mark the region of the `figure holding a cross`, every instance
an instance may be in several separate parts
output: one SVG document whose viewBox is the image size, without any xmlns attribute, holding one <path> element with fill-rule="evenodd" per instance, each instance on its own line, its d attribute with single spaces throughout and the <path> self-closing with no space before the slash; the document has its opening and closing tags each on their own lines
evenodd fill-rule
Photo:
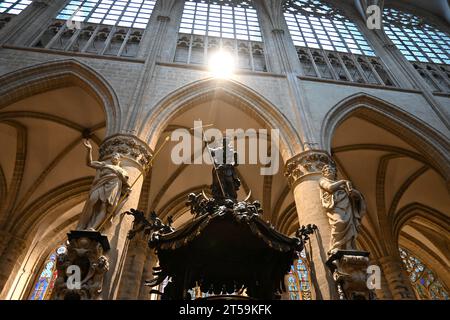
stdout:
<svg viewBox="0 0 450 320">
<path fill-rule="evenodd" d="M 236 202 L 237 198 L 237 192 L 239 189 L 241 183 L 237 175 L 235 168 L 238 165 L 237 152 L 235 152 L 231 142 L 230 142 L 228 137 L 224 137 L 221 145 L 215 148 L 212 148 L 207 145 L 212 158 L 214 162 L 213 165 L 213 182 L 211 188 L 212 193 L 215 199 L 230 199 Z"/>
</svg>

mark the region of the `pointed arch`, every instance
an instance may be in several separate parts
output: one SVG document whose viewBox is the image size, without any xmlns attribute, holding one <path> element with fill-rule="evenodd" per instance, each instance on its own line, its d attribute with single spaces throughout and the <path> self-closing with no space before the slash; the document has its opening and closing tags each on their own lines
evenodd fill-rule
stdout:
<svg viewBox="0 0 450 320">
<path fill-rule="evenodd" d="M 372 123 L 396 135 L 415 148 L 422 153 L 427 160 L 444 178 L 447 183 L 448 188 L 450 189 L 450 153 L 449 155 L 450 145 L 449 140 L 442 134 L 411 114 L 404 111 L 399 107 L 382 99 L 361 92 L 346 98 L 335 105 L 326 115 L 322 124 L 321 133 L 321 144 L 327 152 L 331 152 L 331 142 L 335 131 L 341 123 L 352 116 L 356 116 Z"/>
<path fill-rule="evenodd" d="M 14 230 L 14 234 L 25 239 L 26 238 L 33 235 L 33 231 L 45 220 L 56 219 L 64 210 L 63 208 L 71 208 L 84 201 L 90 189 L 94 177 L 84 177 L 66 183 L 57 187 L 35 200 L 23 210 L 23 214 L 10 222 L 8 230 Z"/>
<path fill-rule="evenodd" d="M 398 239 L 401 229 L 411 220 L 419 217 L 426 220 L 430 223 L 440 227 L 443 230 L 450 230 L 450 217 L 446 214 L 424 204 L 416 202 L 414 202 L 403 207 L 399 210 L 394 218 L 393 223 L 393 230 L 395 238 Z"/>
<path fill-rule="evenodd" d="M 2 98 L 0 102 L 0 110 L 9 105 L 22 99 L 51 90 L 63 88 L 69 86 L 77 86 L 83 89 L 97 101 L 104 109 L 106 116 L 107 136 L 119 130 L 121 121 L 121 110 L 118 99 L 114 90 L 107 80 L 96 71 L 80 61 L 73 59 L 64 59 L 35 65 L 14 71 L 0 76 L 0 95 Z"/>
<path fill-rule="evenodd" d="M 156 106 L 153 110 L 142 122 L 139 132 L 145 142 L 146 140 L 152 149 L 155 147 L 160 136 L 171 119 L 191 108 L 197 104 L 214 99 L 220 99 L 230 103 L 271 129 L 280 129 L 280 152 L 285 162 L 296 154 L 302 151 L 302 142 L 296 130 L 287 118 L 271 103 L 253 90 L 234 80 L 220 80 L 209 78 L 191 83 L 174 91 L 158 102 Z"/>
</svg>

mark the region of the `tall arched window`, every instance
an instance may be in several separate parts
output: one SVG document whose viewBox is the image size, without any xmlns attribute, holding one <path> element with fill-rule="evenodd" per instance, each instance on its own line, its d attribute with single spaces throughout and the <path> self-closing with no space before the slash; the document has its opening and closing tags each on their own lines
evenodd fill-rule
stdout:
<svg viewBox="0 0 450 320">
<path fill-rule="evenodd" d="M 29 4 L 31 4 L 32 0 L 3 0 L 5 1 L 0 1 L 0 14 L 4 13 L 13 14 L 18 14 L 22 12 Z"/>
<path fill-rule="evenodd" d="M 235 58 L 237 67 L 243 69 L 248 69 L 256 71 L 265 71 L 265 63 L 261 33 L 256 10 L 253 6 L 253 1 L 221 0 L 186 0 L 184 6 L 182 19 L 179 31 L 179 37 L 174 62 L 193 64 L 203 64 L 207 62 L 211 52 L 219 49 L 229 51 Z"/>
<path fill-rule="evenodd" d="M 434 272 L 430 269 L 420 260 L 404 248 L 400 248 L 400 255 L 405 266 L 418 299 L 429 300 L 449 300 L 448 290 L 436 276 Z"/>
<path fill-rule="evenodd" d="M 71 0 L 60 12 L 53 23 L 37 37 L 31 46 L 49 49 L 113 56 L 132 57 L 136 56 L 143 32 L 149 21 L 157 0 Z"/>
<path fill-rule="evenodd" d="M 131 27 L 144 29 L 149 21 L 152 12 L 156 2 L 155 0 L 119 0 L 115 1 L 111 0 L 73 0 L 58 14 L 57 19 L 61 19 L 66 20 L 71 18 L 76 21 L 95 23 L 109 25 L 116 25 L 122 27 Z"/>
<path fill-rule="evenodd" d="M 66 246 L 60 246 L 56 251 L 51 253 L 45 262 L 43 267 L 38 278 L 35 283 L 33 290 L 30 296 L 30 300 L 49 300 L 57 277 L 56 262 L 57 254 L 63 254 L 66 250 Z"/>
<path fill-rule="evenodd" d="M 385 32 L 392 41 L 403 54 L 410 61 L 431 62 L 441 64 L 450 64 L 450 36 L 427 23 L 422 19 L 410 13 L 403 12 L 393 8 L 386 8 L 384 11 L 384 26 Z"/>
<path fill-rule="evenodd" d="M 315 0 L 302 0 L 292 1 L 286 2 L 284 15 L 290 32 L 295 45 L 297 46 L 343 52 L 374 56 L 376 55 L 355 24 L 344 16 L 340 14 L 336 8 L 323 2 Z"/>
<path fill-rule="evenodd" d="M 450 92 L 450 35 L 438 29 L 418 16 L 392 8 L 386 8 L 384 11 L 384 29 L 386 34 L 404 56 L 408 60 L 412 62 L 414 67 L 424 79 L 433 91 Z"/>
<path fill-rule="evenodd" d="M 343 15 L 337 7 L 325 1 L 313 0 L 287 0 L 284 6 L 284 16 L 290 33 L 306 76 L 335 80 L 381 85 L 390 85 L 394 84 L 381 62 L 376 56 L 371 46 L 360 31 L 356 24 Z"/>
<path fill-rule="evenodd" d="M 311 284 L 309 268 L 307 260 L 305 251 L 302 251 L 298 256 L 291 268 L 290 272 L 286 277 L 286 288 L 288 295 L 288 300 L 311 300 Z"/>
</svg>

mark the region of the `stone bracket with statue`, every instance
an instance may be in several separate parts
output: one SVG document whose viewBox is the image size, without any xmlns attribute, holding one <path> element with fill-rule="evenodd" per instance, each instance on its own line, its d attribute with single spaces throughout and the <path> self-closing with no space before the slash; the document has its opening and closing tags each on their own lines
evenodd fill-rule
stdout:
<svg viewBox="0 0 450 320">
<path fill-rule="evenodd" d="M 102 291 L 104 274 L 109 270 L 108 258 L 104 255 L 110 248 L 107 237 L 98 231 L 119 212 L 131 191 L 131 187 L 128 181 L 128 172 L 119 165 L 123 155 L 117 152 L 113 152 L 109 161 L 92 161 L 92 146 L 87 138 L 82 142 L 87 149 L 86 164 L 90 167 L 96 169 L 96 174 L 76 229 L 68 234 L 67 250 L 57 256 L 57 266 L 58 273 L 51 299 L 58 300 L 76 299 L 81 300 L 98 300 Z M 79 275 L 71 277 L 71 273 L 79 271 Z"/>
<path fill-rule="evenodd" d="M 52 293 L 51 300 L 94 300 L 99 299 L 102 292 L 104 275 L 109 270 L 109 264 L 108 260 L 104 254 L 111 248 L 106 236 L 94 231 L 71 231 L 68 235 L 68 241 L 66 251 L 58 253 L 57 258 L 56 266 L 58 274 Z"/>
<path fill-rule="evenodd" d="M 336 250 L 329 258 L 326 263 L 332 274 L 335 282 L 339 297 L 342 300 L 375 300 L 375 293 L 368 287 L 368 275 L 367 270 L 369 266 L 369 252 L 354 250 Z"/>
<path fill-rule="evenodd" d="M 319 180 L 321 201 L 328 217 L 331 229 L 330 246 L 328 253 L 329 258 L 326 263 L 332 273 L 340 299 L 350 300 L 359 299 L 373 299 L 374 295 L 368 288 L 367 283 L 367 269 L 369 265 L 369 253 L 365 251 L 358 251 L 356 245 L 356 239 L 358 235 L 361 224 L 361 220 L 366 212 L 366 203 L 364 197 L 358 190 L 354 189 L 350 181 L 346 180 L 337 180 L 337 174 L 335 166 L 331 164 L 322 167 L 322 173 L 323 177 Z"/>
</svg>

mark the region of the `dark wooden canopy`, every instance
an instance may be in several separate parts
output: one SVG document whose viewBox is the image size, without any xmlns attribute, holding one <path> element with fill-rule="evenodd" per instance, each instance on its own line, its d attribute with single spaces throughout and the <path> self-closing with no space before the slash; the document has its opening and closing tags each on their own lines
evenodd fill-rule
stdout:
<svg viewBox="0 0 450 320">
<path fill-rule="evenodd" d="M 154 237 L 151 241 L 151 246 L 155 248 L 159 261 L 160 267 L 157 271 L 162 273 L 158 276 L 169 277 L 173 280 L 164 290 L 163 298 L 189 298 L 186 294 L 187 290 L 198 285 L 202 291 L 217 294 L 233 294 L 243 288 L 247 289 L 247 296 L 258 299 L 274 299 L 282 288 L 285 274 L 289 272 L 291 266 L 296 257 L 296 251 L 301 251 L 303 247 L 302 242 L 299 238 L 290 238 L 278 232 L 272 227 L 266 223 L 257 215 L 250 215 L 239 213 L 231 208 L 220 207 L 215 213 L 202 215 L 192 220 L 179 230 Z"/>
</svg>

